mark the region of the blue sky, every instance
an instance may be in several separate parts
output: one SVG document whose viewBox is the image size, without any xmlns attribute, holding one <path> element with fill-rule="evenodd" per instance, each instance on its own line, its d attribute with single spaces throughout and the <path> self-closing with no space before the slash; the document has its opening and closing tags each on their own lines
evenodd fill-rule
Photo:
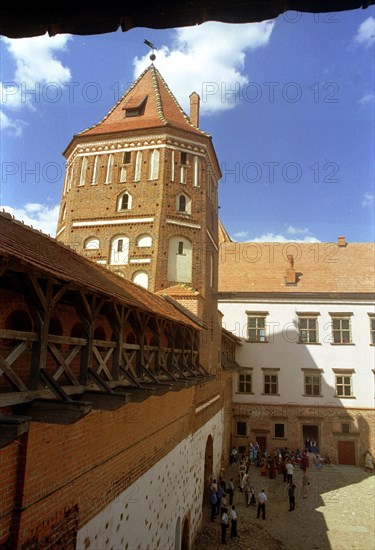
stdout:
<svg viewBox="0 0 375 550">
<path fill-rule="evenodd" d="M 164 30 L 142 29 L 91 36 L 61 35 L 12 40 L 1 37 L 1 174 L 0 205 L 19 219 L 54 236 L 65 171 L 63 152 L 73 135 L 98 122 L 149 63 L 150 50 L 144 43 L 145 38 L 156 45 L 156 65 L 183 108 L 188 112 L 188 96 L 195 90 L 201 97 L 200 127 L 212 135 L 223 176 L 219 184 L 220 217 L 231 237 L 239 241 L 334 241 L 343 234 L 349 242 L 374 241 L 374 38 L 375 8 L 371 8 L 326 14 L 287 12 L 274 20 L 256 24 L 234 25 L 210 22 L 196 27 Z"/>
</svg>

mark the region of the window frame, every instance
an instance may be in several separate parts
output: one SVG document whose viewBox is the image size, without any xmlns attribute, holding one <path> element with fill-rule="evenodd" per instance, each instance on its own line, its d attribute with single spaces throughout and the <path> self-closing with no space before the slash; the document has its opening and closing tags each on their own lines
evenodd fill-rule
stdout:
<svg viewBox="0 0 375 550">
<path fill-rule="evenodd" d="M 335 376 L 335 396 L 341 398 L 349 398 L 354 396 L 353 391 L 353 375 L 350 371 L 349 373 L 336 373 Z M 345 393 L 345 388 L 346 388 L 349 387 L 349 394 Z M 343 393 L 339 393 L 339 387 L 343 389 Z M 349 383 L 348 383 L 344 381 L 347 377 L 349 379 Z M 338 379 L 342 379 L 341 383 Z"/>
<path fill-rule="evenodd" d="M 298 343 L 303 344 L 319 344 L 319 331 L 318 318 L 318 314 L 298 314 Z M 315 328 L 310 328 L 310 324 L 311 320 L 315 322 Z M 302 328 L 300 323 L 306 320 L 306 327 Z M 303 339 L 302 335 L 302 331 L 306 332 L 306 340 Z M 311 333 L 315 333 L 315 340 L 311 340 Z"/>
<path fill-rule="evenodd" d="M 331 345 L 353 345 L 352 334 L 352 324 L 351 320 L 353 313 L 331 313 Z M 348 328 L 342 328 L 342 322 L 347 320 L 348 324 Z M 344 341 L 344 334 L 348 334 L 348 341 Z M 335 328 L 335 323 L 339 322 L 340 326 L 337 328 Z M 340 337 L 339 341 L 335 339 L 338 333 Z"/>
<path fill-rule="evenodd" d="M 304 376 L 304 396 L 313 397 L 317 397 L 322 395 L 321 392 L 321 386 L 322 378 L 320 373 L 306 373 L 305 371 Z M 315 378 L 319 381 L 317 383 L 312 380 L 313 381 L 308 382 L 306 378 Z M 312 390 L 310 394 L 307 390 L 308 386 L 310 386 Z M 318 387 L 318 393 L 314 393 L 314 387 Z"/>
<path fill-rule="evenodd" d="M 252 387 L 253 386 L 252 373 L 247 373 L 249 372 L 244 373 L 244 372 L 238 374 L 237 387 L 237 393 L 244 394 L 253 394 Z M 243 378 L 243 380 L 240 379 Z M 242 385 L 242 390 L 241 388 Z"/>
<path fill-rule="evenodd" d="M 248 433 L 247 424 L 246 420 L 236 420 L 236 436 L 241 437 L 247 437 Z M 241 430 L 239 430 L 240 425 L 242 425 L 243 428 L 244 426 L 244 432 L 246 433 L 241 433 Z"/>
<path fill-rule="evenodd" d="M 266 319 L 268 315 L 268 312 L 246 312 L 247 318 L 247 337 L 246 341 L 250 343 L 268 343 L 267 326 Z M 255 339 L 250 339 L 250 330 L 255 331 Z M 251 319 L 255 319 L 255 327 L 250 327 L 249 324 Z M 263 319 L 264 325 L 260 327 L 258 320 Z M 262 337 L 260 334 L 261 331 L 264 331 L 264 335 Z"/>
<path fill-rule="evenodd" d="M 276 372 L 263 372 L 263 395 L 279 395 L 279 384 L 278 373 Z M 270 391 L 274 388 L 272 387 L 275 386 L 275 391 Z M 269 391 L 266 391 L 267 387 L 268 386 Z M 272 380 L 273 376 L 275 379 L 275 381 Z M 269 380 L 266 379 L 269 378 Z"/>
</svg>

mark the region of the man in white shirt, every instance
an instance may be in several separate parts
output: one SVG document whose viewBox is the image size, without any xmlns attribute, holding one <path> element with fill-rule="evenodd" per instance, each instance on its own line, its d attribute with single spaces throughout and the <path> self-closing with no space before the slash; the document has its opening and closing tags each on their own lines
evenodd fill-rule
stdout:
<svg viewBox="0 0 375 550">
<path fill-rule="evenodd" d="M 287 477 L 287 483 L 292 484 L 293 482 L 293 477 L 294 467 L 293 465 L 289 460 L 286 465 Z"/>
<path fill-rule="evenodd" d="M 233 538 L 238 536 L 237 533 L 237 514 L 235 510 L 235 505 L 232 505 L 232 508 L 230 513 L 231 519 L 231 528 L 230 537 Z"/>
<path fill-rule="evenodd" d="M 257 500 L 258 504 L 257 509 L 257 518 L 259 519 L 261 511 L 262 513 L 262 518 L 264 521 L 265 517 L 265 505 L 268 499 L 264 489 L 262 489 L 260 493 L 257 496 Z"/>
<path fill-rule="evenodd" d="M 226 534 L 229 524 L 229 519 L 226 508 L 225 507 L 221 517 L 221 540 L 222 544 L 226 544 Z"/>
</svg>

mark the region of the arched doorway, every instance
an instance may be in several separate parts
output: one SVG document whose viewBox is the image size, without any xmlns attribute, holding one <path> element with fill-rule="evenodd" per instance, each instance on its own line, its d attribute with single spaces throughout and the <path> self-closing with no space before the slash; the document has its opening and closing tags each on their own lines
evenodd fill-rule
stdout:
<svg viewBox="0 0 375 550">
<path fill-rule="evenodd" d="M 188 518 L 186 517 L 184 521 L 183 528 L 181 543 L 181 550 L 190 550 L 190 527 Z"/>
<path fill-rule="evenodd" d="M 211 434 L 207 439 L 205 452 L 204 471 L 204 483 L 203 498 L 203 502 L 209 502 L 210 496 L 209 486 L 212 480 L 213 470 L 213 440 Z"/>
</svg>

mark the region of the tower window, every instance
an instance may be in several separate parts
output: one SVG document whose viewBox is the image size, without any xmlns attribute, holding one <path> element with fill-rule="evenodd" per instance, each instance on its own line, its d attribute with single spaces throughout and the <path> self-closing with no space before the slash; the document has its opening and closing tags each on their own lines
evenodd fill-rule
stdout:
<svg viewBox="0 0 375 550">
<path fill-rule="evenodd" d="M 118 200 L 118 211 L 130 210 L 131 209 L 132 201 L 132 196 L 127 192 L 126 192 L 121 195 L 120 196 Z"/>
<path fill-rule="evenodd" d="M 123 160 L 123 164 L 130 164 L 131 160 L 131 151 L 127 151 L 125 152 L 124 153 Z"/>
<path fill-rule="evenodd" d="M 182 255 L 184 252 L 184 248 L 183 243 L 184 242 L 180 241 L 178 243 L 178 250 L 177 254 Z"/>
<path fill-rule="evenodd" d="M 182 165 L 186 165 L 187 163 L 187 153 L 185 152 L 181 152 L 180 155 L 180 164 Z"/>
</svg>

